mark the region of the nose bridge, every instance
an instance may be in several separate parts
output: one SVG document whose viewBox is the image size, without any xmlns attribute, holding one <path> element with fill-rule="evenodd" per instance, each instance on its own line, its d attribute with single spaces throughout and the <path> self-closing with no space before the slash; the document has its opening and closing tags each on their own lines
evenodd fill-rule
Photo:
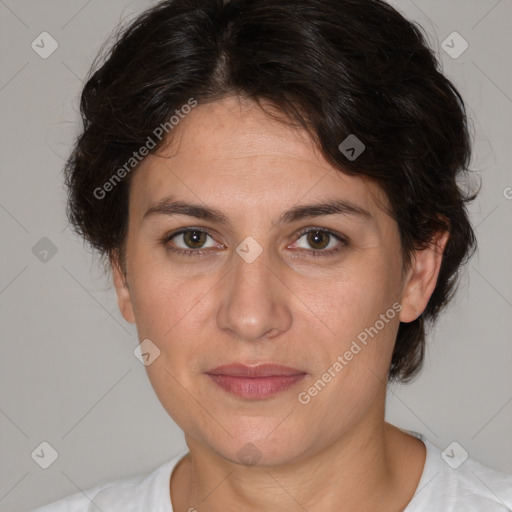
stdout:
<svg viewBox="0 0 512 512">
<path fill-rule="evenodd" d="M 272 265 L 276 266 L 277 262 L 272 259 L 269 251 L 264 249 L 252 239 L 247 239 L 240 244 L 234 257 L 234 267 L 227 277 L 220 302 L 217 317 L 218 325 L 220 329 L 229 331 L 238 338 L 246 341 L 257 340 L 264 336 L 273 336 L 288 329 L 291 323 L 291 314 L 287 300 L 286 288 L 274 274 L 278 274 L 278 269 L 271 269 Z"/>
</svg>

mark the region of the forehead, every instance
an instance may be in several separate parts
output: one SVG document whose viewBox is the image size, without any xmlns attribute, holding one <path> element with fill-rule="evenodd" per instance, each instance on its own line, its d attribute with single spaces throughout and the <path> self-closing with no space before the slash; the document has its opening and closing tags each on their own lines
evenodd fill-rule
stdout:
<svg viewBox="0 0 512 512">
<path fill-rule="evenodd" d="M 282 120 L 272 118 L 253 102 L 236 97 L 230 97 L 210 104 L 198 106 L 185 116 L 173 130 L 166 146 L 155 155 L 149 155 L 139 167 L 131 184 L 133 200 L 142 208 L 163 199 L 170 194 L 227 208 L 239 206 L 243 208 L 271 208 L 277 203 L 283 208 L 302 201 L 339 197 L 356 200 L 360 206 L 372 212 L 377 211 L 376 199 L 380 205 L 385 198 L 380 189 L 369 180 L 362 177 L 346 175 L 326 161 L 305 130 L 293 127 Z"/>
</svg>

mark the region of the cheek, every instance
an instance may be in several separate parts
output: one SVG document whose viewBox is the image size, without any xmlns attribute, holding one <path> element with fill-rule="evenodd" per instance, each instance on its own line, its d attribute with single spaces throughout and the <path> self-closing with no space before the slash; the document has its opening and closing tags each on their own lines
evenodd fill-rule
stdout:
<svg viewBox="0 0 512 512">
<path fill-rule="evenodd" d="M 139 340 L 150 339 L 159 350 L 159 355 L 146 369 L 150 382 L 163 406 L 180 425 L 192 414 L 190 396 L 186 390 L 193 389 L 195 376 L 198 372 L 198 356 L 203 353 L 205 347 L 201 345 L 201 336 L 204 337 L 203 318 L 207 313 L 201 299 L 208 291 L 206 284 L 181 277 L 164 269 L 153 266 L 150 270 L 139 274 L 132 284 L 132 300 Z M 194 414 L 200 414 L 199 410 Z"/>
<path fill-rule="evenodd" d="M 134 272 L 130 281 L 130 293 L 139 334 L 145 337 L 153 337 L 163 343 L 177 328 L 181 329 L 185 326 L 193 331 L 198 315 L 201 310 L 201 299 L 209 290 L 205 279 L 193 279 L 185 273 L 173 268 L 169 262 L 147 258 L 142 256 L 131 259 Z"/>
<path fill-rule="evenodd" d="M 376 253 L 374 257 L 356 258 L 334 275 L 322 280 L 321 284 L 312 289 L 310 282 L 305 282 L 301 295 L 304 303 L 308 305 L 313 312 L 317 312 L 332 335 L 329 339 L 338 340 L 343 345 L 368 328 L 374 325 L 381 315 L 385 313 L 399 297 L 399 275 L 396 268 Z"/>
<path fill-rule="evenodd" d="M 329 328 L 329 335 L 322 339 L 322 345 L 327 354 L 327 359 L 315 379 L 321 379 L 323 373 L 329 372 L 336 375 L 326 387 L 330 389 L 322 398 L 340 405 L 337 414 L 344 414 L 342 410 L 353 410 L 364 408 L 364 404 L 373 399 L 375 395 L 386 381 L 399 323 L 398 313 L 401 308 L 399 301 L 400 275 L 398 266 L 380 256 L 362 260 L 340 272 L 337 278 L 325 283 L 325 293 L 321 294 L 310 290 L 305 298 L 311 305 L 312 310 L 324 312 L 323 321 Z M 329 380 L 329 374 L 324 377 Z"/>
<path fill-rule="evenodd" d="M 139 272 L 131 284 L 131 295 L 139 340 L 150 339 L 161 353 L 152 365 L 146 367 L 149 378 L 159 397 L 165 397 L 165 401 L 171 403 L 179 390 L 193 386 L 193 379 L 200 372 L 203 359 L 209 357 L 209 348 L 203 341 L 207 332 L 211 332 L 212 320 L 215 316 L 214 305 L 219 301 L 211 301 L 215 293 L 214 287 L 215 283 L 211 276 L 205 274 L 201 279 L 198 275 L 193 279 L 184 273 L 171 270 L 169 265 L 148 264 L 144 266 L 144 272 Z"/>
</svg>

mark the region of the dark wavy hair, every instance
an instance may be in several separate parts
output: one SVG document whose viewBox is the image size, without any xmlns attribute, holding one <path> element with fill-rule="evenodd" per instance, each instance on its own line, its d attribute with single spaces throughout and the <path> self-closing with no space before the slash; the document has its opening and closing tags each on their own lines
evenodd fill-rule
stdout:
<svg viewBox="0 0 512 512">
<path fill-rule="evenodd" d="M 470 158 L 470 141 L 464 102 L 452 83 L 442 74 L 421 30 L 382 0 L 167 0 L 156 4 L 114 35 L 115 41 L 95 62 L 80 97 L 83 128 L 65 168 L 69 196 L 68 214 L 74 229 L 105 257 L 123 259 L 123 246 L 127 230 L 129 185 L 134 172 L 125 174 L 100 199 L 97 192 L 146 142 L 153 132 L 193 97 L 201 106 L 233 94 L 275 107 L 284 118 L 307 129 L 327 160 L 342 173 L 370 177 L 386 194 L 400 233 L 405 265 L 409 265 L 413 251 L 428 246 L 437 232 L 448 229 L 450 236 L 445 249 L 437 285 L 423 314 L 415 321 L 400 324 L 389 374 L 390 380 L 410 381 L 422 365 L 425 347 L 425 330 L 453 295 L 460 268 L 476 247 L 475 237 L 467 216 L 466 203 L 476 196 L 462 191 L 457 180 L 466 173 Z M 350 160 L 337 148 L 349 134 L 355 134 L 367 147 L 357 159 Z M 150 151 L 155 152 L 161 147 L 161 140 Z"/>
</svg>

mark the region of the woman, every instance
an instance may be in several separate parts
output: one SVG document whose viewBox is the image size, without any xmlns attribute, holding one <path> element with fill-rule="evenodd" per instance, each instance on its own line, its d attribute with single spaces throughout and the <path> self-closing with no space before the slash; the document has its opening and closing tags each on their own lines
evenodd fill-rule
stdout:
<svg viewBox="0 0 512 512">
<path fill-rule="evenodd" d="M 46 512 L 83 510 L 220 511 L 230 510 L 457 511 L 505 511 L 512 507 L 512 478 L 466 458 L 456 445 L 443 454 L 420 434 L 399 430 L 384 420 L 387 381 L 407 381 L 421 369 L 427 328 L 450 299 L 460 268 L 476 244 L 464 205 L 469 200 L 456 185 L 469 161 L 470 147 L 463 101 L 451 83 L 442 75 L 419 30 L 388 5 L 380 0 L 232 0 L 176 0 L 162 2 L 144 13 L 123 32 L 100 68 L 92 74 L 84 87 L 81 104 L 84 127 L 66 167 L 70 218 L 76 229 L 111 265 L 119 306 L 125 320 L 137 324 L 142 359 L 159 400 L 185 434 L 188 450 L 148 475 L 101 485 L 38 510 Z"/>
</svg>

